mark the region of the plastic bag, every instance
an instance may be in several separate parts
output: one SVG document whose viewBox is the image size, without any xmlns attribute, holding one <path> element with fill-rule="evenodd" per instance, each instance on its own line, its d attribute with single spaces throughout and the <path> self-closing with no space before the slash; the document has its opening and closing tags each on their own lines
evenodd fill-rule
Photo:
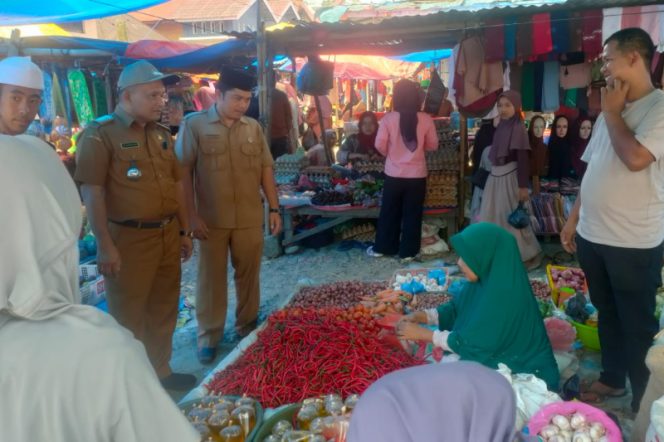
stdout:
<svg viewBox="0 0 664 442">
<path fill-rule="evenodd" d="M 557 402 L 562 402 L 561 398 L 555 393 L 548 391 L 546 384 L 544 381 L 531 374 L 519 374 L 513 375 L 510 369 L 505 364 L 499 364 L 497 371 L 505 377 L 511 384 L 515 394 L 517 409 L 515 427 L 517 431 L 520 431 L 536 413 L 546 405 Z"/>
<path fill-rule="evenodd" d="M 525 207 L 523 202 L 519 202 L 517 207 L 508 217 L 508 223 L 516 229 L 522 229 L 528 227 L 530 224 L 530 216 L 527 209 Z"/>
<path fill-rule="evenodd" d="M 554 351 L 569 351 L 576 338 L 576 330 L 569 322 L 556 318 L 548 318 L 544 320 L 545 329 Z"/>
</svg>

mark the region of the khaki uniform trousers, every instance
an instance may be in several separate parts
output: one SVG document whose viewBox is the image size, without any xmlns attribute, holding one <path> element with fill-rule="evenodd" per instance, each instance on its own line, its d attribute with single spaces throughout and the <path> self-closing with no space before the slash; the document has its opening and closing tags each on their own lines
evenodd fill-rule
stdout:
<svg viewBox="0 0 664 442">
<path fill-rule="evenodd" d="M 133 332 L 134 336 L 144 344 L 149 358 L 159 378 L 163 378 L 171 374 L 169 363 L 172 352 L 172 339 L 178 312 L 181 273 L 179 223 L 175 219 L 164 228 L 140 229 L 109 223 L 109 231 L 121 257 L 121 270 L 118 277 L 106 279 L 107 300 L 110 314 L 123 326 Z"/>
<path fill-rule="evenodd" d="M 227 312 L 228 297 L 227 278 L 228 255 L 230 250 L 231 261 L 234 269 L 237 301 L 236 316 L 236 330 L 246 326 L 257 319 L 260 302 L 260 270 L 263 246 L 263 231 L 261 227 L 241 229 L 209 229 L 208 239 L 199 241 L 200 247 L 196 309 L 198 325 L 198 347 L 216 347 L 223 335 Z"/>
</svg>

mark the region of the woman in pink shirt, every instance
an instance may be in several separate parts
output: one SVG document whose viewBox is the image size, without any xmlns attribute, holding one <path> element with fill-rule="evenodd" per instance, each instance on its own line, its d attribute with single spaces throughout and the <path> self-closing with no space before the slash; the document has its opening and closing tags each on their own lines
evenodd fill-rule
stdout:
<svg viewBox="0 0 664 442">
<path fill-rule="evenodd" d="M 386 157 L 384 189 L 375 245 L 367 250 L 368 255 L 374 257 L 398 254 L 400 258 L 409 261 L 415 258 L 420 249 L 423 206 L 426 190 L 426 179 L 428 174 L 424 152 L 438 150 L 438 139 L 433 120 L 428 114 L 420 112 L 421 106 L 418 93 L 418 84 L 407 80 L 401 80 L 394 85 L 393 102 L 394 111 L 383 116 L 375 141 L 376 150 Z"/>
</svg>

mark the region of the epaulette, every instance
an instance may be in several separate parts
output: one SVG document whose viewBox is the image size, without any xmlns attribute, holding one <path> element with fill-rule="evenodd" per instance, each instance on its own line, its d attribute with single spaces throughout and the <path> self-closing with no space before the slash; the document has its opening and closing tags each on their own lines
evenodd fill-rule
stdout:
<svg viewBox="0 0 664 442">
<path fill-rule="evenodd" d="M 89 123 L 89 126 L 100 127 L 109 124 L 114 121 L 114 119 L 113 115 L 105 115 L 95 119 Z"/>
<path fill-rule="evenodd" d="M 158 122 L 157 121 L 156 126 L 170 133 L 171 131 L 170 127 L 167 126 L 161 123 Z"/>
</svg>

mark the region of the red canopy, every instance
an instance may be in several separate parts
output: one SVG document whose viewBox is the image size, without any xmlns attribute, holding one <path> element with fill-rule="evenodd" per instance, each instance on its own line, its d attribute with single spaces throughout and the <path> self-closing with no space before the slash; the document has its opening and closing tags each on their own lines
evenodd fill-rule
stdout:
<svg viewBox="0 0 664 442">
<path fill-rule="evenodd" d="M 376 70 L 358 63 L 346 62 L 334 62 L 334 77 L 343 80 L 389 80 L 391 77 Z M 292 70 L 290 61 L 288 62 L 280 68 L 280 70 L 289 72 Z M 304 64 L 303 59 L 297 59 L 296 65 L 298 73 Z"/>
</svg>

